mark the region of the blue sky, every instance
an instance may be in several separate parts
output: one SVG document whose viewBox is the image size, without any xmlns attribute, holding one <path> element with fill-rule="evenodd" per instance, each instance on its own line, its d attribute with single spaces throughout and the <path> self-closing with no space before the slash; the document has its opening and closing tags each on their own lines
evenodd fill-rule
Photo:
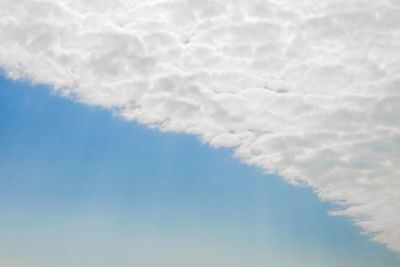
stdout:
<svg viewBox="0 0 400 267">
<path fill-rule="evenodd" d="M 400 266 L 400 258 L 380 245 L 373 243 L 345 218 L 328 216 L 328 211 L 335 209 L 334 205 L 322 202 L 307 188 L 288 185 L 280 177 L 265 174 L 259 169 L 247 166 L 232 157 L 230 149 L 216 149 L 203 144 L 193 136 L 160 132 L 115 116 L 109 111 L 80 104 L 57 96 L 48 87 L 31 85 L 27 82 L 9 80 L 1 76 L 0 84 L 0 265 L 7 267 L 92 267 L 115 266 L 146 267 L 159 266 L 168 267 L 227 266 L 248 267 L 269 266 L 292 267 L 296 266 L 319 267 L 391 267 Z"/>
</svg>

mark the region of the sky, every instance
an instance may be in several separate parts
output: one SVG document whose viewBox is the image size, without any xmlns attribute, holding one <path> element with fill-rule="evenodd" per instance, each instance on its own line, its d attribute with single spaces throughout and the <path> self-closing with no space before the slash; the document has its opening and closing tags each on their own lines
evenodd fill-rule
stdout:
<svg viewBox="0 0 400 267">
<path fill-rule="evenodd" d="M 338 208 L 331 203 L 321 202 L 309 187 L 289 185 L 280 177 L 266 173 L 259 168 L 247 166 L 232 156 L 231 149 L 213 148 L 190 135 L 160 132 L 137 123 L 129 122 L 101 108 L 89 107 L 58 96 L 47 86 L 32 85 L 29 81 L 14 81 L 1 76 L 0 85 L 0 265 L 6 267 L 54 267 L 158 266 L 173 267 L 222 266 L 343 267 L 394 267 L 400 265 L 400 258 L 380 244 L 373 242 L 345 217 L 331 216 L 327 212 Z"/>
<path fill-rule="evenodd" d="M 233 154 L 245 163 L 278 175 L 290 183 L 305 184 L 314 189 L 319 199 L 342 205 L 334 214 L 346 216 L 373 240 L 382 243 L 390 250 L 400 252 L 400 168 L 400 93 L 400 52 L 397 45 L 400 35 L 400 2 L 396 0 L 369 1 L 365 0 L 203 0 L 95 0 L 1 0 L 0 7 L 0 66 L 9 78 L 29 80 L 36 84 L 46 84 L 57 94 L 86 105 L 101 108 L 116 114 L 125 120 L 139 123 L 162 131 L 193 135 L 215 148 L 222 147 L 231 149 Z"/>
<path fill-rule="evenodd" d="M 54 227 L 67 227 L 79 222 L 72 219 L 66 225 L 61 215 L 86 207 L 92 211 L 97 204 L 115 212 L 124 198 L 124 190 L 136 188 L 134 210 L 154 216 L 152 223 L 132 217 L 135 224 L 143 224 L 144 228 L 160 224 L 178 229 L 209 227 L 222 236 L 216 241 L 204 240 L 196 244 L 199 248 L 182 246 L 189 255 L 194 251 L 213 252 L 214 262 L 228 260 L 224 235 L 245 221 L 224 214 L 231 210 L 225 204 L 242 207 L 245 214 L 246 194 L 218 195 L 219 189 L 209 195 L 217 197 L 208 204 L 218 220 L 210 222 L 203 213 L 203 202 L 194 197 L 207 191 L 202 182 L 225 188 L 224 181 L 235 181 L 237 187 L 244 190 L 250 186 L 249 179 L 213 178 L 210 170 L 231 172 L 235 177 L 241 173 L 211 157 L 196 159 L 201 153 L 186 149 L 192 145 L 207 153 L 221 153 L 258 177 L 273 177 L 274 185 L 257 186 L 257 189 L 297 186 L 297 190 L 309 190 L 321 205 L 328 205 L 321 214 L 335 220 L 347 220 L 357 234 L 386 248 L 386 253 L 400 253 L 400 49 L 400 0 L 133 0 L 1 0 L 0 5 L 0 67 L 4 76 L 23 87 L 33 83 L 41 93 L 46 101 L 64 101 L 60 106 L 71 105 L 68 111 L 51 110 L 38 100 L 31 101 L 43 109 L 36 119 L 42 126 L 41 131 L 32 133 L 25 129 L 3 130 L 4 138 L 17 138 L 5 141 L 5 171 L 23 173 L 25 168 L 11 166 L 38 166 L 28 172 L 33 177 L 42 177 L 43 181 L 32 180 L 19 190 L 37 194 L 30 203 L 43 207 L 43 211 L 65 206 L 66 211 L 59 210 L 59 219 L 47 224 L 48 234 L 57 232 Z M 29 110 L 19 119 L 4 114 L 7 127 L 34 127 L 35 118 L 22 119 L 37 113 Z M 197 224 L 188 219 L 187 225 L 177 226 L 168 208 L 182 214 L 176 205 L 205 222 Z M 297 201 L 276 211 L 291 218 L 310 205 Z M 299 236 L 305 227 L 278 222 L 280 227 L 288 226 L 278 236 Z M 132 176 L 132 168 L 144 177 L 160 175 L 155 192 L 147 178 L 129 180 L 116 177 Z M 188 229 L 183 238 L 167 236 L 163 242 L 150 241 L 142 244 L 168 243 L 169 239 L 186 244 L 185 239 L 197 238 Z M 233 246 L 242 258 L 258 259 L 261 254 Z M 181 163 L 177 177 L 170 161 L 182 162 L 193 156 L 193 163 Z M 164 252 L 165 259 L 154 259 L 153 266 L 168 260 L 173 253 Z M 187 194 L 175 187 L 175 178 L 186 186 Z M 23 164 L 10 159 L 21 149 Z M 307 239 L 310 235 L 303 235 L 304 239 L 319 248 L 319 239 Z M 269 196 L 266 192 L 257 194 L 248 190 L 248 197 Z M 146 158 L 144 144 L 149 144 L 153 152 Z M 286 203 L 296 198 L 290 194 L 286 199 L 270 203 Z M 97 228 L 124 229 L 111 226 L 112 220 Z M 285 250 L 278 247 L 271 260 L 279 257 Z M 129 137 L 136 136 L 138 145 L 129 146 Z M 335 237 L 345 235 L 339 231 L 326 238 L 334 242 Z M 154 136 L 168 141 L 160 143 L 146 139 Z M 333 261 L 320 251 L 318 260 Z M 325 224 L 317 222 L 312 229 L 326 229 Z M 230 220 L 229 230 L 218 230 L 218 225 L 225 225 Z M 148 199 L 153 205 L 145 206 L 139 196 Z M 77 184 L 70 177 L 93 177 L 88 180 L 76 178 Z M 142 132 L 146 141 L 141 141 L 136 132 Z M 90 212 L 82 212 L 91 224 Z M 14 206 L 22 208 L 24 203 L 16 201 Z M 119 214 L 133 214 L 120 208 Z M 65 238 L 75 236 L 66 230 Z M 73 117 L 76 124 L 65 123 Z M 143 252 L 137 264 L 147 256 Z M 196 161 L 210 166 L 194 165 Z M 138 241 L 131 246 L 142 247 Z M 75 232 L 76 236 L 91 236 Z M 121 137 L 110 138 L 118 132 Z M 18 196 L 9 192 L 4 196 Z"/>
</svg>

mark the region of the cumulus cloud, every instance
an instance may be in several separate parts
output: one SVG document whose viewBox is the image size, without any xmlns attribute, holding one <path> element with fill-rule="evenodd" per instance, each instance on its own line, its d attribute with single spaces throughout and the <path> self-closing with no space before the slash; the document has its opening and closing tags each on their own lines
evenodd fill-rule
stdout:
<svg viewBox="0 0 400 267">
<path fill-rule="evenodd" d="M 343 209 L 333 213 L 348 216 L 375 240 L 398 252 L 400 248 L 400 83 L 400 0 L 324 0 L 118 0 L 114 1 L 46 0 L 1 0 L 0 5 L 0 66 L 13 78 L 28 78 L 35 82 L 50 85 L 61 94 L 87 104 L 108 108 L 129 120 L 134 120 L 163 130 L 195 134 L 210 145 L 233 147 L 237 156 L 245 162 L 279 174 L 292 183 L 306 183 L 314 188 L 321 199 L 343 204 Z"/>
</svg>

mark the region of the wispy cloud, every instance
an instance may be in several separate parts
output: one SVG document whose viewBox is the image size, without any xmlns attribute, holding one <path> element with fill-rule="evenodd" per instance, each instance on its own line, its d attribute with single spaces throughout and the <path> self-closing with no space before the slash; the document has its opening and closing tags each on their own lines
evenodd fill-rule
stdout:
<svg viewBox="0 0 400 267">
<path fill-rule="evenodd" d="M 396 0 L 369 1 L 353 0 L 342 1 L 290 0 L 259 1 L 255 0 L 178 0 L 150 1 L 4 0 L 0 2 L 0 65 L 14 78 L 26 77 L 37 83 L 49 84 L 62 94 L 88 104 L 109 108 L 129 120 L 134 120 L 165 130 L 194 134 L 214 146 L 235 147 L 236 155 L 245 162 L 279 174 L 292 182 L 305 182 L 314 188 L 321 199 L 343 203 L 344 209 L 334 213 L 349 216 L 376 240 L 396 251 L 400 251 L 400 112 L 400 51 L 398 47 L 400 36 L 400 2 Z"/>
</svg>

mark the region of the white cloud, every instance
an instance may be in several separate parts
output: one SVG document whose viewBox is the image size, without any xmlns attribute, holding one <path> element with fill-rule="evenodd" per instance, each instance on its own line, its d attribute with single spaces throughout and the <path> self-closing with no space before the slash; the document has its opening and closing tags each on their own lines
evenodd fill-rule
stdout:
<svg viewBox="0 0 400 267">
<path fill-rule="evenodd" d="M 52 85 L 60 92 L 82 102 L 112 109 L 128 119 L 158 127 L 163 130 L 183 132 L 197 135 L 204 141 L 215 146 L 234 146 L 237 156 L 245 162 L 279 174 L 293 182 L 306 182 L 315 189 L 321 199 L 345 204 L 345 209 L 335 213 L 349 216 L 376 240 L 396 251 L 400 251 L 400 86 L 400 2 L 396 0 L 367 1 L 363 0 L 163 0 L 110 1 L 50 0 L 1 0 L 0 5 L 0 65 L 14 78 L 27 77 L 35 82 Z"/>
</svg>

